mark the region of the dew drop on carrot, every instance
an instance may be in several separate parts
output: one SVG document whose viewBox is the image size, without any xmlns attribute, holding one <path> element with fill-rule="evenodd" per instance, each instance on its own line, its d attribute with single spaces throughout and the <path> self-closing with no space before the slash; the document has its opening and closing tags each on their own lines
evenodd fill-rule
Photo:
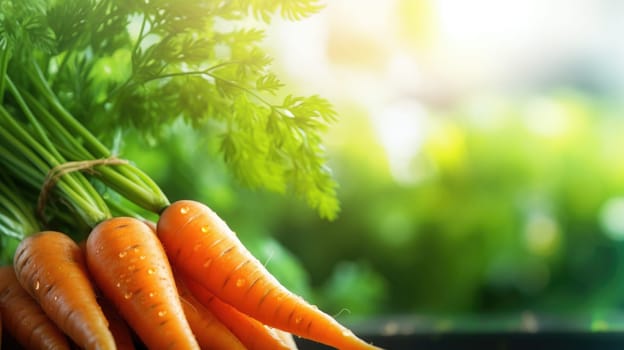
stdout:
<svg viewBox="0 0 624 350">
<path fill-rule="evenodd" d="M 155 270 L 152 268 L 148 268 L 147 271 L 147 273 L 151 275 L 155 273 Z"/>
<path fill-rule="evenodd" d="M 243 278 L 238 278 L 235 283 L 236 287 L 242 287 L 246 284 L 246 280 Z"/>
<path fill-rule="evenodd" d="M 156 296 L 156 293 L 152 292 L 149 292 L 148 295 L 148 297 L 152 298 Z"/>
<path fill-rule="evenodd" d="M 298 324 L 300 324 L 302 321 L 302 317 L 296 317 L 295 319 L 295 323 Z"/>
<path fill-rule="evenodd" d="M 132 264 L 128 265 L 127 269 L 130 271 L 134 271 L 136 269 L 136 265 Z"/>
<path fill-rule="evenodd" d="M 127 254 L 127 251 L 122 251 L 118 254 L 119 258 L 125 258 Z"/>
<path fill-rule="evenodd" d="M 208 226 L 205 226 L 201 227 L 201 232 L 206 233 L 208 233 L 210 231 L 210 227 Z"/>
<path fill-rule="evenodd" d="M 180 209 L 180 213 L 183 215 L 185 215 L 189 212 L 189 208 L 187 207 L 183 207 Z"/>
<path fill-rule="evenodd" d="M 139 258 L 141 260 L 145 260 L 146 258 L 146 256 L 144 255 L 140 255 Z"/>
<path fill-rule="evenodd" d="M 212 260 L 211 259 L 207 259 L 203 264 L 202 266 L 205 268 L 208 268 L 211 264 Z"/>
<path fill-rule="evenodd" d="M 156 314 L 160 317 L 163 317 L 167 315 L 167 311 L 163 310 L 160 311 Z"/>
<path fill-rule="evenodd" d="M 123 297 L 125 297 L 123 298 L 127 300 L 131 298 L 132 298 L 133 294 L 132 292 L 127 292 L 125 293 L 124 293 Z"/>
<path fill-rule="evenodd" d="M 121 282 L 118 282 L 114 285 L 118 288 L 122 287 L 121 286 Z"/>
<path fill-rule="evenodd" d="M 39 290 L 40 286 L 40 283 L 38 279 L 35 283 L 35 287 L 34 285 L 35 290 Z"/>
</svg>

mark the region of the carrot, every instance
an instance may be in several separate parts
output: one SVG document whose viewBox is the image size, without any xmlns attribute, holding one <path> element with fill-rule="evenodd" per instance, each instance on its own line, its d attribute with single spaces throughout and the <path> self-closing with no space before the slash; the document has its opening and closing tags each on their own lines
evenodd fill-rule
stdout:
<svg viewBox="0 0 624 350">
<path fill-rule="evenodd" d="M 157 233 L 169 257 L 171 264 L 191 279 L 202 285 L 219 298 L 252 317 L 267 325 L 334 347 L 347 350 L 379 349 L 357 338 L 354 334 L 331 317 L 305 301 L 282 286 L 244 246 L 223 220 L 208 207 L 196 201 L 182 200 L 171 204 L 163 211 L 157 224 Z"/>
<path fill-rule="evenodd" d="M 20 345 L 28 349 L 71 349 L 66 337 L 48 317 L 37 303 L 23 288 L 18 281 L 12 266 L 5 266 L 0 268 L 0 312 L 2 316 L 2 326 L 7 332 L 11 334 Z"/>
<path fill-rule="evenodd" d="M 95 291 L 89 279 L 81 249 L 70 237 L 62 233 L 54 231 L 44 231 L 26 238 L 18 245 L 14 258 L 14 268 L 19 282 L 24 288 L 41 306 L 44 311 L 52 321 L 79 346 L 86 349 L 115 349 L 114 338 L 108 328 L 108 323 L 96 299 Z"/>
<path fill-rule="evenodd" d="M 200 349 L 196 341 L 184 314 L 170 266 L 162 246 L 149 226 L 137 219 L 126 217 L 118 217 L 104 221 L 93 228 L 87 240 L 86 247 L 87 264 L 93 278 L 98 286 L 149 349 Z"/>
<path fill-rule="evenodd" d="M 97 299 L 109 323 L 109 328 L 114 337 L 117 350 L 131 350 L 135 349 L 131 331 L 125 320 L 120 315 L 108 299 L 101 297 Z"/>
<path fill-rule="evenodd" d="M 100 291 L 96 288 L 96 294 L 98 302 L 108 322 L 110 331 L 114 338 L 117 350 L 131 350 L 135 349 L 132 333 L 124 319 L 119 314 L 115 308 L 108 299 L 102 296 Z M 86 255 L 86 240 L 82 240 L 77 243 L 85 257 Z"/>
<path fill-rule="evenodd" d="M 246 348 L 236 336 L 209 310 L 194 297 L 181 280 L 177 279 L 177 284 L 182 305 L 187 319 L 202 349 L 225 350 L 246 350 Z"/>
<path fill-rule="evenodd" d="M 183 278 L 187 287 L 196 299 L 207 308 L 226 326 L 232 331 L 249 350 L 291 350 L 278 336 L 273 329 L 266 326 L 260 322 L 239 311 L 230 305 L 222 301 L 200 284 L 191 279 L 187 279 Z"/>
<path fill-rule="evenodd" d="M 273 330 L 277 335 L 286 345 L 289 350 L 298 350 L 297 344 L 296 343 L 292 334 L 282 330 L 278 329 L 273 329 Z"/>
</svg>

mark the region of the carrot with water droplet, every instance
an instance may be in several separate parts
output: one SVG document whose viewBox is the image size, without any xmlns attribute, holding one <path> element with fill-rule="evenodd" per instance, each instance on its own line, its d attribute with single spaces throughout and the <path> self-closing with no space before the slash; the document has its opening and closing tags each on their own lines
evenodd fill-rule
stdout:
<svg viewBox="0 0 624 350">
<path fill-rule="evenodd" d="M 201 285 L 191 279 L 181 278 L 192 295 L 198 302 L 209 310 L 224 325 L 250 350 L 292 350 L 277 335 L 272 328 L 267 327 L 258 321 L 239 311 L 230 305 L 217 298 L 209 291 Z"/>
<path fill-rule="evenodd" d="M 2 328 L 12 335 L 18 343 L 27 349 L 57 349 L 59 350 L 70 349 L 69 343 L 66 337 L 58 327 L 49 318 L 37 303 L 19 283 L 14 271 L 13 266 L 5 266 L 0 269 L 0 312 L 2 316 Z"/>
<path fill-rule="evenodd" d="M 115 308 L 108 299 L 103 296 L 100 291 L 96 289 L 97 300 L 109 324 L 109 329 L 114 338 L 117 350 L 134 350 L 135 348 L 132 336 L 132 333 L 127 323 L 119 314 Z M 78 244 L 83 253 L 83 256 L 86 256 L 86 240 L 81 240 Z"/>
<path fill-rule="evenodd" d="M 108 299 L 99 296 L 98 301 L 109 323 L 109 328 L 114 338 L 117 350 L 131 350 L 135 349 L 131 331 L 125 320 L 119 314 L 115 308 Z"/>
<path fill-rule="evenodd" d="M 235 335 L 208 309 L 197 300 L 187 288 L 186 284 L 182 282 L 178 277 L 176 281 L 183 308 L 187 319 L 196 338 L 202 349 L 225 350 L 248 350 Z"/>
<path fill-rule="evenodd" d="M 78 245 L 68 236 L 62 233 L 54 231 L 44 231 L 23 239 L 17 247 L 14 258 L 14 267 L 18 281 L 24 288 L 38 303 L 51 320 L 80 347 L 87 349 L 115 349 L 114 339 L 108 328 L 108 323 L 96 299 L 94 288 L 89 279 L 82 251 Z"/>
<path fill-rule="evenodd" d="M 172 204 L 163 211 L 157 224 L 157 233 L 169 257 L 171 264 L 182 273 L 202 285 L 219 298 L 246 314 L 267 325 L 334 347 L 347 350 L 379 349 L 358 338 L 348 329 L 340 324 L 334 319 L 308 303 L 282 286 L 244 246 L 229 227 L 210 208 L 196 201 L 182 200 Z"/>
<path fill-rule="evenodd" d="M 93 228 L 87 239 L 86 248 L 87 264 L 92 277 L 102 292 L 115 306 L 118 311 L 149 349 L 200 349 L 185 317 L 169 262 L 161 244 L 151 228 L 140 220 L 128 217 L 118 217 L 104 221 Z"/>
</svg>

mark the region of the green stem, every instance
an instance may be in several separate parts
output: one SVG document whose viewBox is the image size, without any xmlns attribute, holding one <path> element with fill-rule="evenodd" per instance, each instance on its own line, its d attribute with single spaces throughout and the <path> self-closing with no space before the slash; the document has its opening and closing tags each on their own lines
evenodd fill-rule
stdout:
<svg viewBox="0 0 624 350">
<path fill-rule="evenodd" d="M 3 228 L 2 233 L 20 240 L 24 237 L 39 231 L 40 229 L 32 208 L 27 206 L 22 198 L 15 191 L 14 184 L 5 183 L 9 180 L 4 176 L 0 183 L 0 224 Z"/>
<path fill-rule="evenodd" d="M 157 184 L 148 176 L 136 167 L 127 164 L 114 166 L 114 170 L 109 166 L 96 167 L 98 170 L 95 175 L 106 184 L 137 204 L 150 211 L 159 212 L 168 205 L 169 201 Z M 111 156 L 110 151 L 67 111 L 58 100 L 47 84 L 40 70 L 35 68 L 36 75 L 31 76 L 36 86 L 51 106 L 56 116 L 60 119 L 59 123 L 48 121 L 49 125 L 56 127 L 60 130 L 64 129 L 62 123 L 68 128 L 67 132 L 76 134 L 69 138 L 82 138 L 85 142 L 84 146 L 89 155 L 88 159 L 107 158 Z M 50 118 L 51 114 L 44 113 L 44 118 Z M 67 136 L 65 132 L 61 132 Z"/>
<path fill-rule="evenodd" d="M 40 187 L 43 180 L 41 173 L 35 168 L 21 157 L 17 157 L 15 150 L 10 150 L 0 144 L 0 158 L 14 174 L 14 175 L 19 176 L 29 185 L 34 188 Z M 2 132 L 1 128 L 0 132 Z"/>
<path fill-rule="evenodd" d="M 8 112 L 4 107 L 0 105 L 0 123 L 3 127 L 0 130 L 3 142 L 25 158 L 30 162 L 18 163 L 10 159 L 6 162 L 15 166 L 14 174 L 21 177 L 25 175 L 17 171 L 18 167 L 22 171 L 26 168 L 31 167 L 29 180 L 34 178 L 38 180 L 34 188 L 41 190 L 47 174 L 52 168 L 60 164 L 59 160 L 52 155 L 28 133 L 24 129 Z M 110 213 L 103 200 L 83 175 L 78 173 L 71 173 L 60 177 L 56 186 L 67 199 L 77 213 L 87 222 L 94 225 L 106 218 L 110 217 Z M 12 154 L 10 150 L 2 156 L 6 159 L 10 158 Z"/>
<path fill-rule="evenodd" d="M 37 138 L 40 139 L 44 147 L 51 152 L 53 157 L 55 157 L 60 160 L 61 156 L 53 145 L 50 141 L 46 133 L 39 123 L 31 110 L 20 93 L 17 88 L 8 75 L 5 78 L 9 92 L 13 95 L 24 114 L 35 130 Z"/>
<path fill-rule="evenodd" d="M 46 81 L 45 77 L 38 66 L 34 63 L 30 76 L 35 86 L 50 105 L 62 122 L 70 128 L 70 132 L 76 133 L 75 137 L 79 137 L 85 140 L 86 146 L 89 151 L 98 158 L 105 158 L 110 156 L 110 151 L 92 134 L 67 111 L 58 100 Z"/>
<path fill-rule="evenodd" d="M 10 51 L 6 43 L 0 55 L 0 104 L 4 103 L 3 102 L 5 89 L 5 78 L 7 75 L 8 64 L 10 59 Z"/>
<path fill-rule="evenodd" d="M 39 157 L 4 128 L 0 128 L 0 135 L 15 148 L 13 151 L 31 161 L 34 165 L 29 165 L 23 162 L 19 163 L 20 160 L 10 159 L 12 152 L 5 149 L 0 150 L 6 151 L 0 156 L 7 160 L 9 164 L 17 165 L 13 169 L 14 175 L 22 177 L 26 174 L 18 172 L 21 170 L 25 172 L 29 169 L 31 169 L 28 180 L 34 182 L 35 189 L 40 189 L 48 169 L 44 162 L 40 161 Z M 84 198 L 84 197 L 67 184 L 67 179 L 72 179 L 76 174 L 67 174 L 60 178 L 56 185 L 61 194 L 63 194 L 74 209 L 83 219 L 87 223 L 94 225 L 105 219 L 110 217 L 110 213 L 108 212 L 106 207 L 101 208 L 92 206 L 94 204 Z"/>
<path fill-rule="evenodd" d="M 39 131 L 44 134 L 40 136 L 47 141 L 47 147 L 43 147 L 37 140 L 24 130 L 14 118 L 10 115 L 3 106 L 0 106 L 0 115 L 6 123 L 17 136 L 14 144 L 21 144 L 20 140 L 26 141 L 25 148 L 30 147 L 34 152 L 42 157 L 42 159 L 47 165 L 39 166 L 39 170 L 44 174 L 44 179 L 48 171 L 54 167 L 59 165 L 64 161 L 60 155 L 54 156 L 50 152 L 59 153 L 48 139 L 39 125 Z M 63 176 L 60 180 L 71 186 L 76 193 L 79 193 L 82 198 L 86 198 L 91 202 L 94 207 L 105 208 L 105 204 L 93 187 L 88 182 L 85 178 L 76 174 L 68 174 L 68 176 Z M 38 125 L 35 118 L 26 105 L 25 113 L 30 115 L 34 122 Z M 14 87 L 11 82 L 9 88 Z M 13 139 L 12 135 L 8 136 Z"/>
<path fill-rule="evenodd" d="M 68 158 L 73 159 L 88 159 L 92 157 L 80 142 L 65 128 L 61 125 L 57 118 L 56 118 L 38 101 L 28 92 L 24 92 L 24 96 L 29 104 L 33 109 L 33 110 L 40 118 L 40 122 L 42 122 L 47 130 L 52 136 L 57 144 L 57 148 L 61 142 L 65 148 L 66 147 L 67 151 L 61 153 L 71 152 L 73 154 Z"/>
</svg>

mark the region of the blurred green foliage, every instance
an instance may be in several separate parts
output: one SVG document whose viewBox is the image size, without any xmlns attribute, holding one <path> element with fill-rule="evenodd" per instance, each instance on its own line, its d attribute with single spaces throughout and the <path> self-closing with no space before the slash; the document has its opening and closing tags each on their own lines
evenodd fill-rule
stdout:
<svg viewBox="0 0 624 350">
<path fill-rule="evenodd" d="M 221 160 L 199 151 L 196 131 L 181 123 L 174 125 L 159 145 L 149 145 L 139 138 L 127 137 L 123 157 L 132 159 L 158 182 L 171 199 L 196 198 L 210 204 L 282 281 L 329 312 L 343 318 L 395 313 L 466 313 L 516 311 L 529 309 L 556 312 L 603 310 L 624 305 L 624 203 L 624 163 L 619 152 L 624 148 L 624 119 L 619 115 L 624 106 L 563 90 L 551 94 L 514 100 L 493 98 L 474 101 L 451 110 L 428 111 L 426 137 L 407 165 L 414 178 L 407 182 L 397 180 L 389 165 L 387 154 L 365 112 L 355 106 L 338 106 L 342 120 L 330 133 L 327 143 L 343 209 L 336 222 L 325 221 L 298 199 L 242 188 L 228 174 Z"/>
</svg>

